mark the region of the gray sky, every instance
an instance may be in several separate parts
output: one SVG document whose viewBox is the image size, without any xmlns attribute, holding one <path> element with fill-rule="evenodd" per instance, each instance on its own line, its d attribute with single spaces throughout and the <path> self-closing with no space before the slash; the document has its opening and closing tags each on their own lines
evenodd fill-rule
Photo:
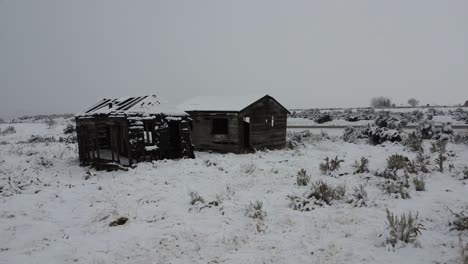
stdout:
<svg viewBox="0 0 468 264">
<path fill-rule="evenodd" d="M 249 94 L 268 93 L 289 107 L 367 106 L 371 97 L 381 95 L 388 96 L 398 103 L 405 103 L 409 97 L 416 97 L 424 103 L 457 104 L 468 100 L 468 0 L 410 0 L 302 1 L 250 0 L 222 1 L 134 0 L 130 1 L 104 0 L 0 0 L 0 115 L 64 112 L 78 112 L 102 98 L 155 93 L 176 104 L 195 95 Z"/>
</svg>

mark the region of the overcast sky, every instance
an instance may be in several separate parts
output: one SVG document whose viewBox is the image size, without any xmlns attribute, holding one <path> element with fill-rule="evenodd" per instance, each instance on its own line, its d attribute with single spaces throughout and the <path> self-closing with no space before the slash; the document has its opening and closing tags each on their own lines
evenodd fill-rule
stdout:
<svg viewBox="0 0 468 264">
<path fill-rule="evenodd" d="M 407 0 L 305 1 L 245 0 L 228 1 L 212 0 L 123 1 L 111 0 L 0 0 L 0 116 L 62 112 L 78 112 L 102 98 L 155 93 L 171 102 L 178 103 L 196 95 L 271 94 L 288 107 L 368 106 L 371 97 L 381 95 L 388 96 L 398 103 L 403 103 L 413 96 L 425 103 L 458 104 L 468 99 L 468 0 Z"/>
</svg>

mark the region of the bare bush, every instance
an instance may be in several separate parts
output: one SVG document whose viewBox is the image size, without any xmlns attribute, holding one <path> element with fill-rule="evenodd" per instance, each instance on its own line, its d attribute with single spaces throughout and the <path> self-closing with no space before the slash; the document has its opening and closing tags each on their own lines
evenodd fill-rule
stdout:
<svg viewBox="0 0 468 264">
<path fill-rule="evenodd" d="M 337 156 L 333 159 L 329 159 L 327 156 L 324 160 L 324 162 L 319 165 L 320 171 L 324 174 L 326 174 L 337 170 L 340 168 L 340 164 L 345 161 L 344 160 L 340 160 Z"/>
<path fill-rule="evenodd" d="M 413 217 L 411 212 L 407 215 L 403 213 L 400 218 L 392 213 L 387 209 L 387 223 L 389 231 L 389 236 L 387 239 L 387 243 L 391 244 L 394 248 L 398 241 L 406 243 L 411 243 L 415 241 L 418 235 L 422 235 L 421 230 L 424 230 L 424 226 L 418 222 L 418 213 Z"/>
<path fill-rule="evenodd" d="M 296 181 L 297 185 L 300 186 L 307 186 L 310 181 L 311 177 L 308 175 L 307 174 L 305 169 L 301 169 L 297 174 Z"/>
<path fill-rule="evenodd" d="M 363 157 L 360 157 L 362 158 L 358 161 L 354 161 L 356 162 L 353 165 L 354 170 L 355 168 L 354 174 L 364 173 L 368 173 L 369 171 L 368 164 L 369 166 L 369 161 L 367 158 Z"/>
</svg>

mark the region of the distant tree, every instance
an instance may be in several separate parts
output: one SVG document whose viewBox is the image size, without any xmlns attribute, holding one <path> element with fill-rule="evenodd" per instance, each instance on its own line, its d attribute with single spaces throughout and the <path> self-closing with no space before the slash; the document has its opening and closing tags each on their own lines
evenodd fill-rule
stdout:
<svg viewBox="0 0 468 264">
<path fill-rule="evenodd" d="M 0 118 L 0 124 L 1 124 L 5 123 L 4 119 Z"/>
<path fill-rule="evenodd" d="M 392 103 L 390 99 L 386 97 L 382 97 L 382 96 L 380 97 L 375 97 L 371 99 L 371 107 L 376 108 L 388 108 L 392 107 Z"/>
<path fill-rule="evenodd" d="M 413 107 L 417 106 L 419 103 L 419 101 L 413 98 L 412 98 L 408 100 L 408 104 L 412 106 Z"/>
</svg>

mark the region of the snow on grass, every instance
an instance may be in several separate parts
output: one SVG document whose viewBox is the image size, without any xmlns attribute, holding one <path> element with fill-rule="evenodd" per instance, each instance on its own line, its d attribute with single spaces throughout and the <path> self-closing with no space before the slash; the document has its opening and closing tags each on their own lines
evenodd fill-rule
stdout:
<svg viewBox="0 0 468 264">
<path fill-rule="evenodd" d="M 466 146 L 449 144 L 448 149 L 457 154 L 448 161 L 456 168 L 451 172 L 433 172 L 426 176 L 426 192 L 416 192 L 411 184 L 411 199 L 395 199 L 386 194 L 377 186 L 383 179 L 373 176 L 373 171 L 386 168 L 386 158 L 393 154 L 401 154 L 413 159 L 416 154 L 405 150 L 403 146 L 391 143 L 378 146 L 346 143 L 336 139 L 317 141 L 293 150 L 268 151 L 242 155 L 197 152 L 196 159 L 168 160 L 139 164 L 137 168 L 128 171 L 106 172 L 90 170 L 79 166 L 76 145 L 59 143 L 16 143 L 27 140 L 31 135 L 61 137 L 64 125 L 49 129 L 43 124 L 14 124 L 18 133 L 0 138 L 9 144 L 0 145 L 0 184 L 3 188 L 0 198 L 0 263 L 455 263 L 459 257 L 458 236 L 460 232 L 450 230 L 448 223 L 454 219 L 448 208 L 458 212 L 468 206 L 468 186 L 457 174 L 466 164 L 468 153 Z M 343 200 L 304 213 L 289 208 L 288 195 L 302 195 L 311 186 L 296 186 L 296 174 L 304 168 L 311 177 L 311 182 L 322 180 L 334 186 L 345 183 L 350 196 L 354 187 L 364 185 L 369 200 L 367 206 L 355 207 Z M 387 237 L 386 208 L 398 215 L 410 212 L 419 212 L 419 220 L 425 227 L 415 244 L 401 245 L 393 248 L 385 243 Z M 319 166 L 324 157 L 336 157 L 344 160 L 339 172 L 349 172 L 347 176 L 333 177 L 320 174 Z M 244 214 L 250 203 L 263 202 L 264 220 L 250 218 Z M 363 157 L 368 158 L 370 173 L 353 175 L 353 163 Z M 204 198 L 204 204 L 190 205 L 190 192 L 196 192 Z M 125 225 L 110 227 L 111 222 L 122 216 L 129 219 Z"/>
</svg>

